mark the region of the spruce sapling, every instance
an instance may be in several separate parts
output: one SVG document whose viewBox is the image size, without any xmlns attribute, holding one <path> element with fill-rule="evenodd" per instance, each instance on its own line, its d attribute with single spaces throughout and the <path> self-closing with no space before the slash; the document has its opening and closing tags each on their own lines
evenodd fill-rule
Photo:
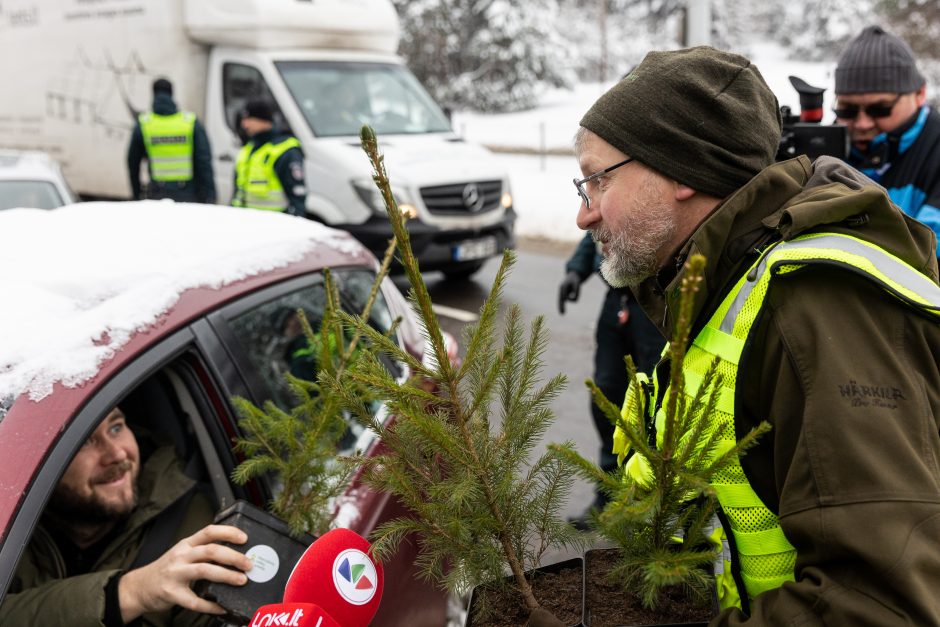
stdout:
<svg viewBox="0 0 940 627">
<path fill-rule="evenodd" d="M 640 390 L 642 383 L 630 356 L 626 360 L 631 388 L 624 410 L 608 400 L 592 381 L 586 381 L 594 400 L 623 436 L 634 458 L 608 474 L 567 445 L 550 445 L 553 451 L 576 465 L 580 475 L 599 485 L 610 497 L 610 501 L 592 521 L 602 536 L 614 543 L 621 551 L 621 559 L 611 575 L 627 590 L 635 591 L 647 608 L 655 608 L 664 587 L 681 586 L 701 600 L 713 586 L 713 578 L 706 568 L 718 558 L 720 548 L 709 540 L 717 498 L 710 482 L 715 473 L 731 464 L 771 428 L 765 421 L 731 447 L 723 446 L 715 420 L 715 408 L 722 382 L 718 369 L 720 360 L 715 357 L 694 397 L 688 395 L 682 366 L 688 347 L 695 298 L 703 278 L 704 257 L 695 254 L 688 260 L 682 285 L 676 329 L 666 354 L 670 362 L 669 385 L 661 417 L 654 422 Z"/>
<path fill-rule="evenodd" d="M 528 610 L 540 608 L 525 572 L 537 567 L 543 554 L 551 547 L 581 546 L 578 533 L 559 514 L 572 485 L 573 473 L 565 460 L 547 453 L 531 461 L 533 451 L 553 419 L 550 404 L 566 382 L 560 374 L 538 387 L 546 336 L 542 319 L 536 318 L 526 339 L 519 307 L 509 307 L 501 346 L 496 341 L 500 296 L 515 255 L 507 250 L 491 291 L 481 309 L 479 321 L 465 333 L 466 354 L 462 364 L 453 363 L 412 249 L 406 225 L 392 194 L 373 130 L 364 126 L 361 137 L 398 242 L 400 261 L 411 286 L 410 299 L 423 324 L 430 359 L 419 360 L 357 318 L 341 314 L 348 324 L 362 334 L 369 345 L 357 368 L 330 382 L 333 393 L 343 396 L 348 408 L 380 436 L 387 452 L 362 461 L 364 482 L 376 489 L 394 494 L 414 515 L 389 521 L 374 531 L 373 550 L 381 558 L 391 555 L 399 543 L 414 534 L 420 546 L 418 564 L 423 575 L 448 590 L 458 593 L 483 582 L 501 582 L 507 569 Z M 377 421 L 355 390 L 366 387 L 370 396 L 384 401 L 395 419 L 392 424 Z M 379 350 L 406 364 L 413 378 L 403 383 L 392 377 L 373 355 Z"/>
</svg>

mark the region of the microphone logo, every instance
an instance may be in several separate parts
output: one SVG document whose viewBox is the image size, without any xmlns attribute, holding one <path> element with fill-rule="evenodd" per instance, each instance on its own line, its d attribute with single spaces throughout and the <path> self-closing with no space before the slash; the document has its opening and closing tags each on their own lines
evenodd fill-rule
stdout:
<svg viewBox="0 0 940 627">
<path fill-rule="evenodd" d="M 363 552 L 357 549 L 350 548 L 339 553 L 333 562 L 333 579 L 336 590 L 348 603 L 355 605 L 364 605 L 374 598 L 377 588 L 376 584 L 378 580 L 375 566 L 371 559 Z"/>
<path fill-rule="evenodd" d="M 299 627 L 304 616 L 303 609 L 297 608 L 292 613 L 289 611 L 278 611 L 278 609 L 269 610 L 265 612 L 264 608 L 260 608 L 253 619 L 250 627 Z"/>
</svg>

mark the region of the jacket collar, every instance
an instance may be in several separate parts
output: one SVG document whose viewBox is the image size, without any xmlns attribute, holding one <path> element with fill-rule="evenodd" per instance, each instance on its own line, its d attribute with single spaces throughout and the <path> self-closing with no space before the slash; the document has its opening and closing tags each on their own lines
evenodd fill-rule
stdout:
<svg viewBox="0 0 940 627">
<path fill-rule="evenodd" d="M 690 254 L 699 253 L 706 257 L 703 285 L 694 308 L 693 336 L 705 322 L 703 312 L 710 315 L 737 281 L 768 245 L 780 239 L 789 240 L 804 233 L 824 231 L 851 235 L 873 243 L 937 281 L 936 239 L 930 228 L 910 218 L 890 202 L 886 192 L 858 171 L 831 157 L 821 157 L 812 163 L 803 156 L 769 166 L 720 204 L 685 243 L 675 261 L 675 267 L 680 268 Z M 667 267 L 659 275 L 641 284 L 635 291 L 640 304 L 666 337 L 671 337 L 675 323 L 671 313 L 677 310 L 683 271 Z"/>
<path fill-rule="evenodd" d="M 877 181 L 885 173 L 892 163 L 908 150 L 919 137 L 925 125 L 930 110 L 929 106 L 924 105 L 907 120 L 897 128 L 888 133 L 882 133 L 876 136 L 864 152 L 853 146 L 850 152 L 850 163 Z"/>
<path fill-rule="evenodd" d="M 161 92 L 155 95 L 153 99 L 152 111 L 156 114 L 166 116 L 172 115 L 178 112 L 178 109 L 173 97 L 165 93 Z"/>
<path fill-rule="evenodd" d="M 732 284 L 745 270 L 744 263 L 750 264 L 764 246 L 780 237 L 773 225 L 764 222 L 765 218 L 781 208 L 800 191 L 809 177 L 812 167 L 807 157 L 799 157 L 764 169 L 743 187 L 720 203 L 681 248 L 671 264 L 663 268 L 658 275 L 640 284 L 634 291 L 640 304 L 666 338 L 671 338 L 675 322 L 672 317 L 677 308 L 683 273 L 682 266 L 691 254 L 702 254 L 706 259 L 704 278 L 694 310 L 693 320 L 697 320 L 705 306 L 730 289 Z"/>
</svg>

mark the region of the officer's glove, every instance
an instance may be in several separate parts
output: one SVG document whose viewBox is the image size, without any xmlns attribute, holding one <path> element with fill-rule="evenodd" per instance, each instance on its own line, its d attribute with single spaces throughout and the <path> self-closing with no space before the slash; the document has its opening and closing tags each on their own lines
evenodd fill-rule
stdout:
<svg viewBox="0 0 940 627">
<path fill-rule="evenodd" d="M 561 283 L 559 289 L 559 299 L 558 303 L 560 315 L 565 313 L 565 302 L 570 301 L 574 302 L 578 300 L 580 291 L 580 286 L 582 281 L 580 275 L 574 271 L 569 271 L 564 279 Z"/>
</svg>

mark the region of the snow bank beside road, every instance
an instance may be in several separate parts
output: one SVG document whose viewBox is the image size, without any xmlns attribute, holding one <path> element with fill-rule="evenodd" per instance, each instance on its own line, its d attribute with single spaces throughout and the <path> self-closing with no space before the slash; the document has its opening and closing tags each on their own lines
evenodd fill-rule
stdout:
<svg viewBox="0 0 940 627">
<path fill-rule="evenodd" d="M 571 179 L 581 174 L 574 156 L 548 156 L 543 159 L 537 156 L 526 155 L 496 154 L 508 171 L 512 186 L 514 202 L 518 215 L 516 230 L 518 236 L 542 238 L 567 242 L 580 240 L 584 234 L 575 223 L 580 201 Z"/>
</svg>

